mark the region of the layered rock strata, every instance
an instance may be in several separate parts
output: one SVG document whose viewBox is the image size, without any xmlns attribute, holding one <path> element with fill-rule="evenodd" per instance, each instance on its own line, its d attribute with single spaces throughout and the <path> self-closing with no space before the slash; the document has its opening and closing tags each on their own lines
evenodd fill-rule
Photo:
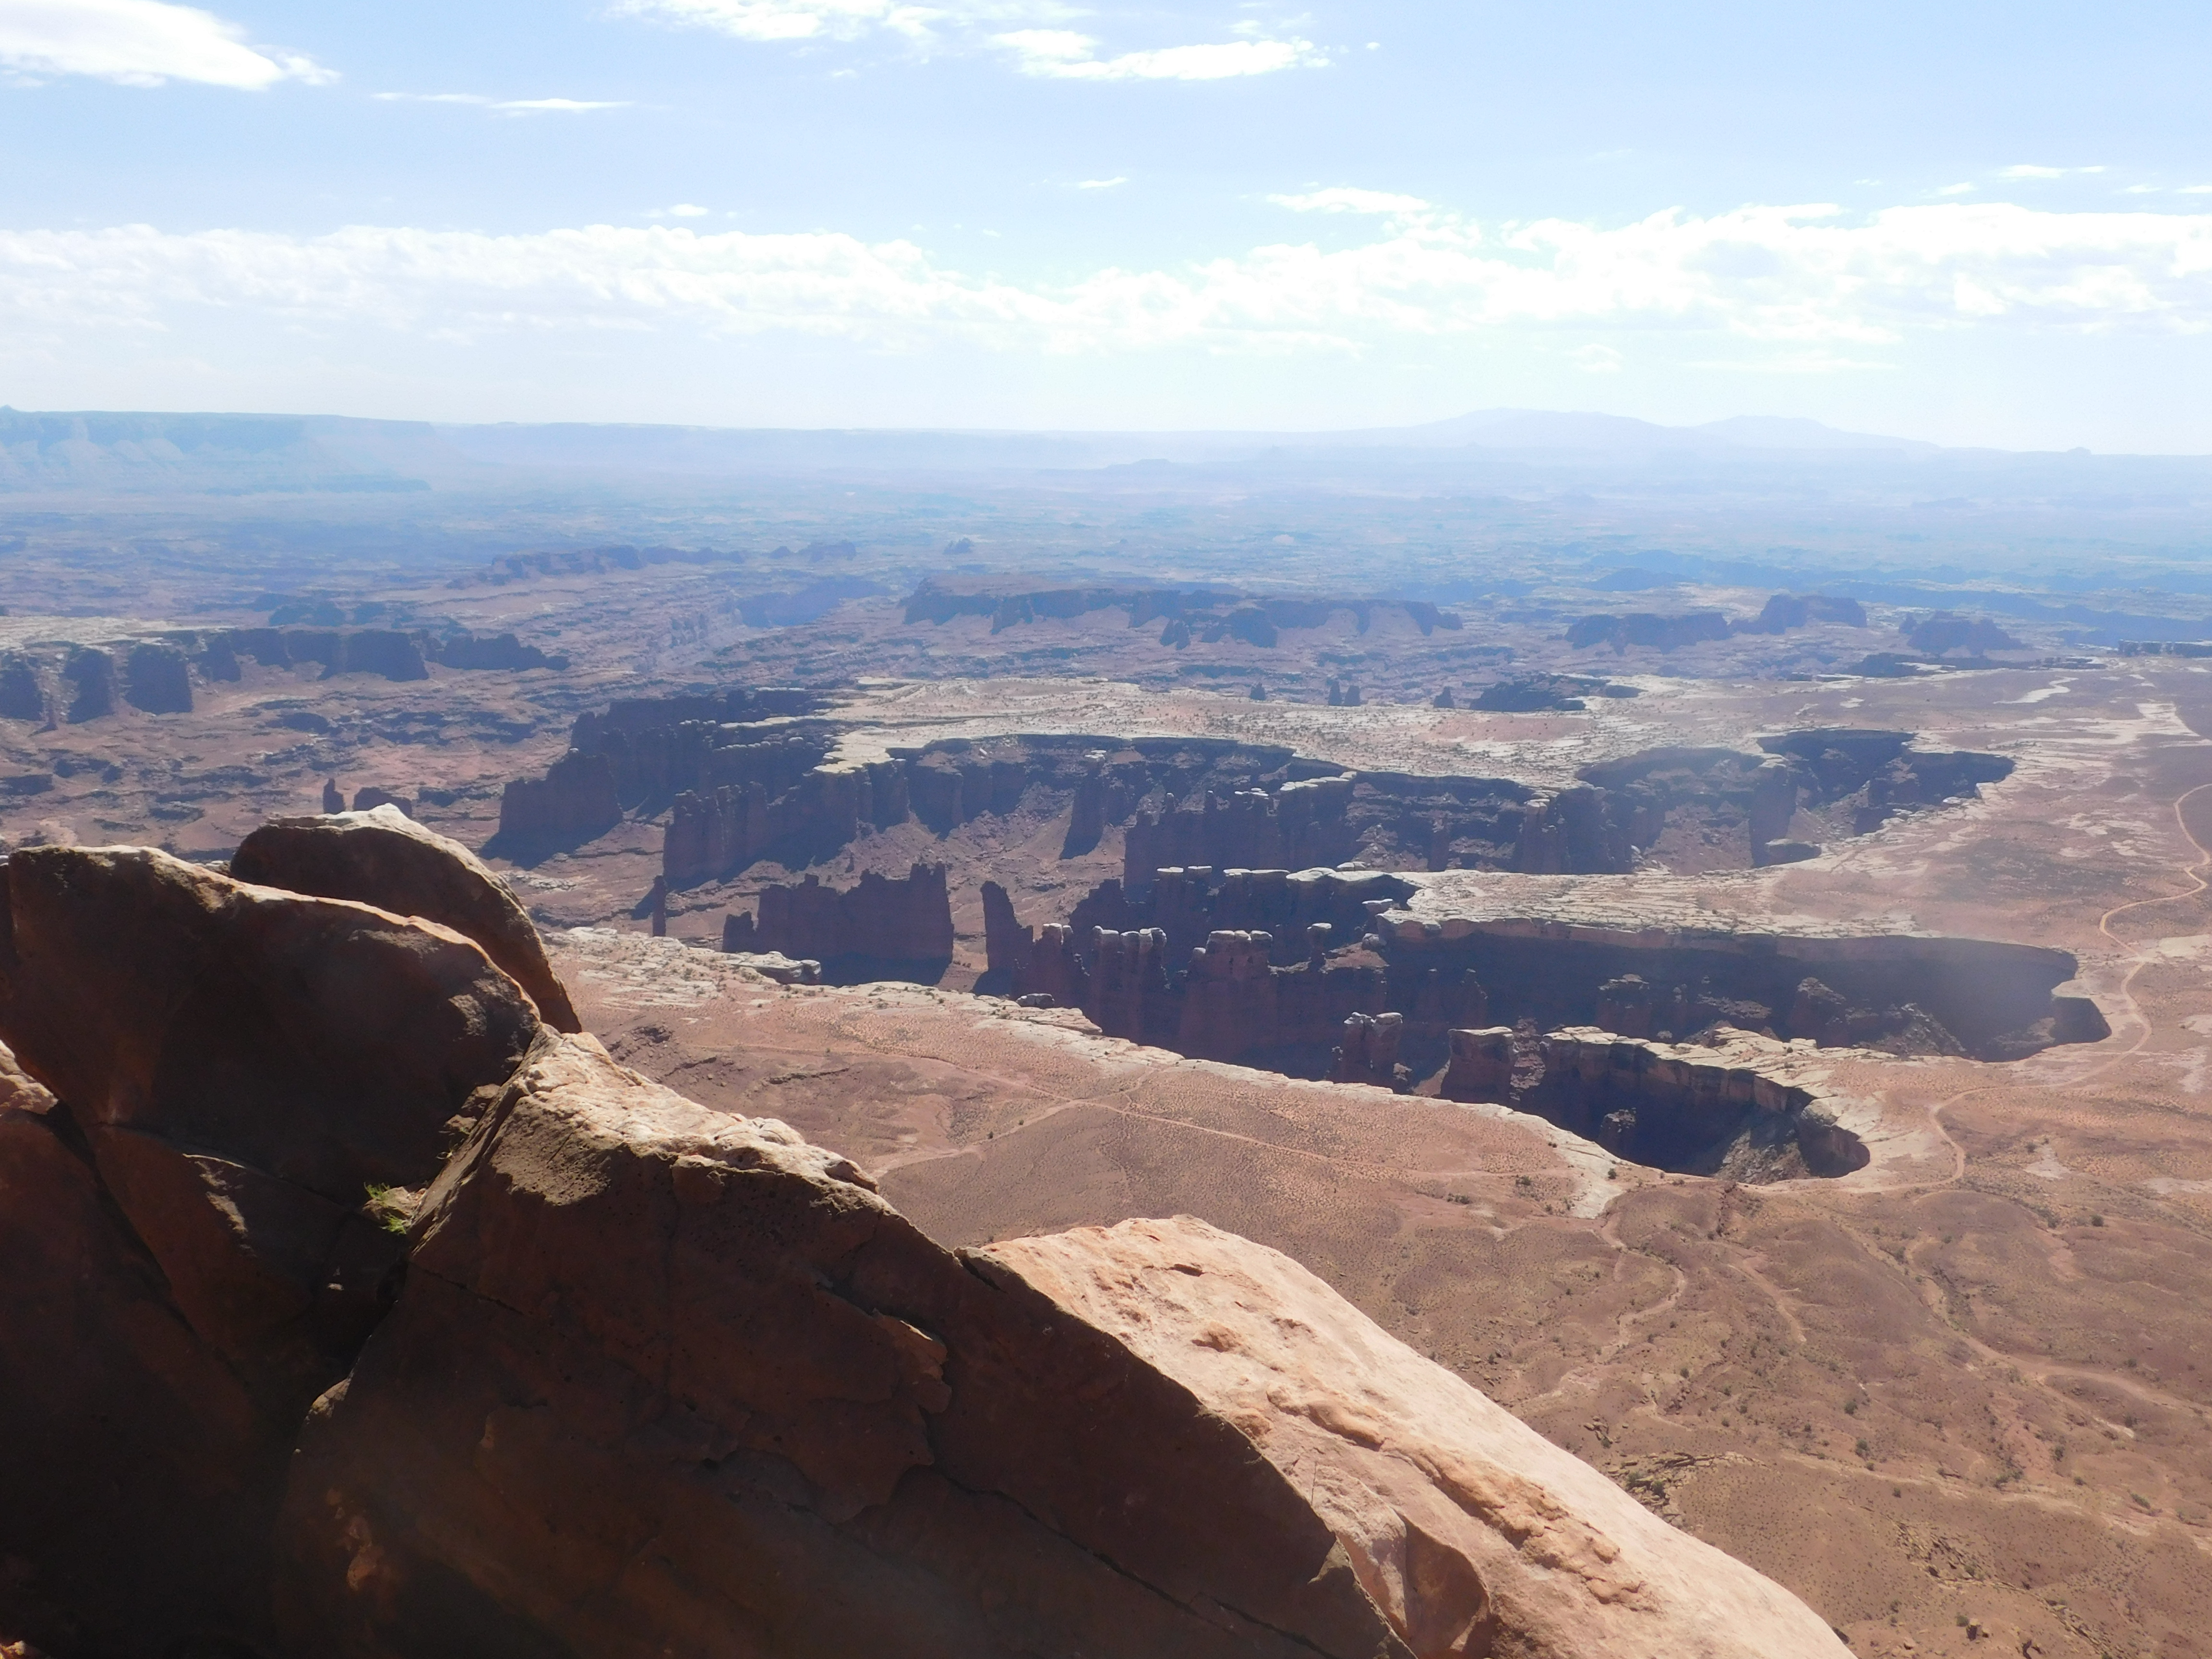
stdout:
<svg viewBox="0 0 2212 1659">
<path fill-rule="evenodd" d="M 1516 1103 L 1638 1163 L 1676 1171 L 1759 1182 L 1805 1176 L 1837 1176 L 1864 1166 L 1870 1156 L 1861 1139 L 1841 1121 L 1846 1105 L 1820 1087 L 1820 1073 L 1796 1046 L 1737 1034 L 1706 1048 L 1640 1041 L 1585 1028 L 1548 1032 L 1540 1039 L 1541 1079 L 1516 1097 Z"/>
<path fill-rule="evenodd" d="M 496 841 L 487 848 L 507 856 L 526 859 L 551 850 L 580 845 L 605 833 L 623 819 L 613 769 L 605 757 L 572 750 L 551 766 L 543 778 L 513 780 L 503 787 Z"/>
<path fill-rule="evenodd" d="M 567 772 L 594 757 L 611 769 L 616 807 L 610 811 L 595 781 L 590 823 L 609 828 L 623 810 L 671 808 L 662 872 L 679 888 L 728 875 L 767 855 L 799 866 L 827 856 L 866 834 L 915 818 L 942 836 L 983 815 L 1068 813 L 1066 854 L 1091 850 L 1111 825 L 1125 825 L 1124 884 L 1141 890 L 1158 868 L 1458 867 L 1587 873 L 1627 872 L 1674 823 L 1691 822 L 1706 842 L 1736 844 L 1717 861 L 1740 868 L 1808 855 L 1814 845 L 1790 835 L 1801 805 L 1863 833 L 1898 811 L 1966 797 L 2011 769 L 2002 757 L 1907 750 L 1904 737 L 1881 755 L 1821 731 L 1765 740 L 1775 758 L 1724 749 L 1662 749 L 1585 768 L 1577 783 L 1547 793 L 1511 779 L 1348 771 L 1277 747 L 1197 738 L 1128 739 L 1079 735 L 1017 736 L 985 743 L 951 738 L 864 761 L 839 757 L 840 724 L 823 716 L 819 693 L 772 687 L 625 702 L 577 720 Z M 538 834 L 571 779 L 556 793 L 520 781 L 502 811 L 502 835 Z"/>
<path fill-rule="evenodd" d="M 826 887 L 811 873 L 798 883 L 765 887 L 757 896 L 757 914 L 737 912 L 725 918 L 721 948 L 732 952 L 769 952 L 821 962 L 831 975 L 878 978 L 921 973 L 933 981 L 951 958 L 954 933 L 945 866 L 916 862 L 904 878 L 865 872 L 854 887 L 842 890 Z"/>
<path fill-rule="evenodd" d="M 1414 888 L 1407 878 L 1362 872 L 1184 870 L 1162 870 L 1149 890 L 1133 896 L 1115 879 L 1099 884 L 1064 924 L 1023 925 L 1002 889 L 985 896 L 990 971 L 979 988 L 1082 1009 L 1105 1034 L 1300 1076 L 1392 1084 L 1396 1072 L 1366 1062 L 1370 1027 L 1347 1020 L 1396 1018 L 1393 1063 L 1455 1098 L 1499 1099 L 1514 1059 L 1461 1051 L 1465 1035 L 1508 1021 L 1536 1030 L 1593 1026 L 1638 1039 L 1674 1040 L 1723 1029 L 1902 1054 L 1960 1054 L 2008 1060 L 2057 1043 L 2101 1041 L 2109 1029 L 2088 999 L 2054 994 L 2076 970 L 2070 954 L 2037 947 L 1904 933 L 1861 936 L 1564 923 L 1531 915 L 1415 917 L 1396 908 Z"/>
</svg>

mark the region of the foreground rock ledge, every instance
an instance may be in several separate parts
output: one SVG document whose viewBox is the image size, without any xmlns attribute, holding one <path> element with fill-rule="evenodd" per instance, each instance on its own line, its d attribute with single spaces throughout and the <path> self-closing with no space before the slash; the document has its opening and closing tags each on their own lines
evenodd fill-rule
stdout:
<svg viewBox="0 0 2212 1659">
<path fill-rule="evenodd" d="M 547 1036 L 433 1192 L 418 1222 L 408 1289 L 347 1382 L 318 1406 L 295 1468 L 283 1526 L 283 1618 L 296 1643 L 351 1654 L 425 1653 L 465 1630 L 477 1652 L 1000 1655 L 1687 1655 L 1769 1659 L 1842 1652 L 1828 1629 L 1787 1592 L 1649 1515 L 1603 1478 L 1396 1341 L 1287 1258 L 1191 1220 L 1136 1223 L 953 1255 L 877 1199 L 858 1170 L 775 1123 L 714 1114 L 617 1066 L 592 1039 Z"/>
<path fill-rule="evenodd" d="M 1747 1566 L 1666 1524 L 1587 1464 L 1540 1437 L 1486 1397 L 1387 1334 L 1291 1259 L 1189 1217 L 1013 1241 L 982 1252 L 990 1261 L 1116 1340 L 1243 1431 L 1308 1501 L 1346 1550 L 1361 1583 L 1416 1655 L 1796 1656 L 1842 1652 L 1832 1633 L 1798 1599 Z"/>
<path fill-rule="evenodd" d="M 67 1655 L 665 1659 L 1022 1659 L 1032 1656 L 1796 1659 L 1844 1650 L 1805 1607 L 1740 1565 L 1669 1528 L 1448 1373 L 1418 1358 L 1286 1258 L 1191 1221 L 1146 1222 L 954 1254 L 882 1201 L 865 1174 L 776 1122 L 711 1111 L 618 1066 L 592 1037 L 554 1031 L 477 943 L 434 920 L 243 884 L 144 849 L 41 849 L 9 860 L 0 884 L 0 1030 L 22 1065 L 0 1064 L 1 1621 Z"/>
</svg>

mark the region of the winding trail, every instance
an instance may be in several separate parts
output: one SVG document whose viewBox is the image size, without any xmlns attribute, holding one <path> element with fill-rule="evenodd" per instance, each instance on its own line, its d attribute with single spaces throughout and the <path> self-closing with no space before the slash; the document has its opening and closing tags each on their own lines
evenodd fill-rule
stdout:
<svg viewBox="0 0 2212 1659">
<path fill-rule="evenodd" d="M 2188 891 L 2136 900 L 2110 908 L 2098 921 L 2099 932 L 2135 958 L 2119 987 L 2119 996 L 2138 1030 L 2133 1043 L 2121 1054 L 2109 1056 L 2067 1085 L 2078 1086 L 2139 1052 L 2151 1036 L 2151 1025 L 2132 994 L 2132 981 L 2154 957 L 2112 932 L 2111 924 L 2115 917 L 2137 908 L 2197 897 L 2212 888 L 2204 873 L 2212 864 L 2212 852 L 2198 841 L 2187 824 L 2184 806 L 2191 798 L 2212 787 L 2212 782 L 2190 788 L 2174 799 L 2172 809 L 2178 830 L 2199 857 L 2178 871 L 2194 884 Z"/>
</svg>

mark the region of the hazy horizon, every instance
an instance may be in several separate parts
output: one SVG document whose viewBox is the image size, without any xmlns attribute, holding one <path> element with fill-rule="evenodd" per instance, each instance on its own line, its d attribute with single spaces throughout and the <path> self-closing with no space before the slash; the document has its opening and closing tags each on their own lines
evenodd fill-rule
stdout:
<svg viewBox="0 0 2212 1659">
<path fill-rule="evenodd" d="M 2194 111 L 2212 19 L 2172 3 L 2027 17 L 1990 4 L 1788 16 L 1735 3 L 1644 16 L 1601 6 L 1398 8 L 1371 1 L 1078 6 L 1070 0 L 582 0 L 452 9 L 227 0 L 207 10 L 150 0 L 15 0 L 0 7 L 0 142 L 19 161 L 0 241 L 0 402 L 44 409 L 313 410 L 459 423 L 571 421 L 775 428 L 1338 431 L 1419 424 L 1493 406 L 1605 410 L 1679 427 L 1752 413 L 1957 446 L 2174 453 L 2212 452 L 2212 142 Z"/>
</svg>

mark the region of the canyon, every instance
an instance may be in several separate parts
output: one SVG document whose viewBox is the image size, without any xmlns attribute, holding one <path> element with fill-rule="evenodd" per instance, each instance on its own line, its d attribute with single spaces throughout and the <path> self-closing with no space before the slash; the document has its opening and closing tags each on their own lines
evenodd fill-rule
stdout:
<svg viewBox="0 0 2212 1659">
<path fill-rule="evenodd" d="M 1474 1605 L 1528 1607 L 1458 1482 L 1485 1396 L 1530 1431 L 1499 1453 L 1609 1540 L 1699 1539 L 1784 1588 L 1863 1654 L 2203 1652 L 2204 1146 L 2202 626 L 2110 515 L 2063 572 L 2016 548 L 2001 590 L 1958 547 L 1885 542 L 1972 514 L 1905 503 L 1862 537 L 1809 519 L 1723 548 L 1679 494 L 1650 508 L 1553 495 L 1200 498 L 1139 467 L 1103 493 L 905 496 L 867 479 L 562 510 L 253 498 L 222 537 L 173 500 L 0 523 L 0 855 L 30 884 L 43 859 L 117 860 L 179 902 L 111 907 L 64 963 L 51 896 L 27 897 L 21 1068 L 0 1067 L 11 1339 L 0 1385 L 14 1439 L 8 1489 L 48 1495 L 0 1536 L 0 1635 L 95 1659 L 164 1622 L 222 1654 L 624 1644 L 692 1620 L 778 1650 L 897 1642 L 823 1611 L 848 1583 L 969 1650 L 1050 1642 L 1156 1577 L 1096 1571 L 1071 1486 L 1019 1547 L 1069 1573 L 1008 1583 L 986 1538 L 960 1393 L 1007 1346 L 1044 1364 L 1074 1318 L 1133 1355 L 1131 1389 L 1184 1389 L 1285 1483 L 1216 1529 L 1291 1526 L 1357 1590 L 1329 1603 L 1382 1650 L 1474 1650 L 1504 1641 Z M 854 1300 L 845 1227 L 896 1249 L 903 1300 Z M 975 1282 L 1049 1302 L 1036 1323 L 965 1323 Z M 1066 1439 L 1052 1382 L 973 1401 Z M 82 969 L 143 1012 L 81 1021 L 58 990 Z M 773 1186 L 784 1257 L 726 1232 Z M 1605 1651 L 1570 1599 L 1515 1627 Z M 1113 1445 L 1129 1469 L 1182 1442 L 1172 1413 Z M 1247 1579 L 1200 1596 L 1289 1616 Z M 371 995 L 392 957 L 437 990 Z M 897 1553 L 931 1534 L 962 1541 L 963 1565 Z M 775 1355 L 806 1369 L 790 1392 L 745 1368 Z M 1308 1334 L 1291 1346 L 1251 1307 L 1286 1309 Z M 202 955 L 199 915 L 245 930 Z M 761 1330 L 735 1361 L 708 1334 Z M 782 1592 L 730 1563 L 781 1562 Z"/>
</svg>

